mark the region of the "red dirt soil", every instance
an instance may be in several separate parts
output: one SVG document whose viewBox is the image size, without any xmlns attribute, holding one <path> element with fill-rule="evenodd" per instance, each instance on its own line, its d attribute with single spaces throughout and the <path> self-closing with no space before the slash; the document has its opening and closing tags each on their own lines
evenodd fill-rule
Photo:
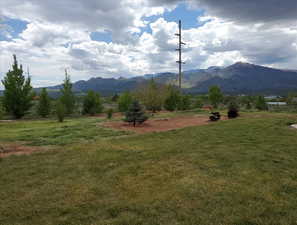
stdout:
<svg viewBox="0 0 297 225">
<path fill-rule="evenodd" d="M 198 116 L 184 117 L 179 117 L 148 120 L 144 124 L 138 125 L 135 128 L 134 126 L 127 123 L 121 122 L 109 122 L 104 124 L 105 127 L 113 128 L 115 129 L 122 130 L 131 131 L 142 134 L 142 133 L 157 132 L 162 132 L 186 127 L 195 126 L 205 125 L 210 123 L 214 123 L 209 121 L 209 117 L 205 116 L 197 115 Z M 222 117 L 222 121 L 228 118 Z"/>
<path fill-rule="evenodd" d="M 0 143 L 0 158 L 4 158 L 13 155 L 28 155 L 33 153 L 34 152 L 41 151 L 41 149 L 40 147 L 26 146 L 20 144 L 14 143 Z"/>
</svg>

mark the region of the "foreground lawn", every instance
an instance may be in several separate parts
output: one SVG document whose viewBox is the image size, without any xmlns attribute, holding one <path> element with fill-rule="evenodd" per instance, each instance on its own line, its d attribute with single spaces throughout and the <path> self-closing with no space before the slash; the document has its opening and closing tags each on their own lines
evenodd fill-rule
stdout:
<svg viewBox="0 0 297 225">
<path fill-rule="evenodd" d="M 58 123 L 56 120 L 48 119 L 36 121 L 32 120 L 11 122 L 0 122 L 0 142 L 4 141 L 8 142 L 17 141 L 25 142 L 30 145 L 40 146 L 49 145 L 64 145 L 76 142 L 82 142 L 99 138 L 106 137 L 118 136 L 123 135 L 128 133 L 121 131 L 116 131 L 109 129 L 101 127 L 99 123 L 103 121 L 102 119 L 87 117 L 85 118 L 79 118 L 67 119 L 62 123 Z"/>
<path fill-rule="evenodd" d="M 97 139 L 91 143 L 69 144 L 52 151 L 25 156 L 13 156 L 0 160 L 0 224 L 8 225 L 19 224 L 89 224 L 112 224 L 125 225 L 148 224 L 152 225 L 161 224 L 225 225 L 277 224 L 292 225 L 297 223 L 297 130 L 288 128 L 288 123 L 297 121 L 297 115 L 260 113 L 256 114 L 246 114 L 239 119 L 167 132 L 101 140 Z M 89 131 L 81 129 L 82 133 Z"/>
</svg>

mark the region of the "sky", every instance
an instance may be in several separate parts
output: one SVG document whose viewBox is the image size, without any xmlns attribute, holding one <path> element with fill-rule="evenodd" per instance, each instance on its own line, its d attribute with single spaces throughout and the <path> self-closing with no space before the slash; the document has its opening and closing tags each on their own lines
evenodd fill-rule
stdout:
<svg viewBox="0 0 297 225">
<path fill-rule="evenodd" d="M 186 44 L 183 50 L 184 70 L 207 68 L 211 66 L 227 66 L 239 61 L 285 69 L 297 69 L 297 0 L 289 0 L 172 0 L 61 0 L 57 1 L 47 0 L 0 0 L 0 80 L 12 65 L 12 55 L 15 54 L 25 70 L 29 69 L 33 86 L 38 87 L 56 85 L 63 81 L 65 68 L 67 68 L 73 81 L 86 80 L 92 77 L 129 77 L 162 72 L 177 72 L 177 38 L 174 34 L 178 32 L 178 20 L 181 19 L 183 24 L 183 40 Z M 4 88 L 0 83 L 0 89 Z"/>
</svg>

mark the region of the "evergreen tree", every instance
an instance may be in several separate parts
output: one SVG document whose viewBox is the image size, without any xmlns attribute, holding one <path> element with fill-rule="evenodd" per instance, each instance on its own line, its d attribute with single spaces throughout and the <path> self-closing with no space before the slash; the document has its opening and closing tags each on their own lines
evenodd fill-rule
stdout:
<svg viewBox="0 0 297 225">
<path fill-rule="evenodd" d="M 74 112 L 75 104 L 75 97 L 73 92 L 72 91 L 72 84 L 70 78 L 71 77 L 67 74 L 67 70 L 65 70 L 65 78 L 62 89 L 59 91 L 61 91 L 61 95 L 60 99 L 64 106 L 66 111 L 65 110 L 66 115 L 69 115 L 73 113 Z"/>
<path fill-rule="evenodd" d="M 97 113 L 101 113 L 103 111 L 103 107 L 99 94 L 94 92 L 95 91 L 89 91 L 85 97 L 84 96 L 83 105 L 83 114 L 88 114 L 93 115 Z"/>
<path fill-rule="evenodd" d="M 0 120 L 3 119 L 4 115 L 4 107 L 3 109 L 1 98 L 0 101 Z"/>
<path fill-rule="evenodd" d="M 48 93 L 46 89 L 47 88 L 43 88 L 39 96 L 39 100 L 37 108 L 38 114 L 39 115 L 45 118 L 46 117 L 50 114 L 51 102 L 50 97 L 49 99 Z"/>
<path fill-rule="evenodd" d="M 58 100 L 56 106 L 56 114 L 59 122 L 63 122 L 65 117 L 66 112 L 66 108 L 64 104 L 60 101 L 62 100 Z"/>
<path fill-rule="evenodd" d="M 180 91 L 176 88 L 170 85 L 169 87 L 168 85 L 168 94 L 165 100 L 164 104 L 164 108 L 169 111 L 173 111 L 176 110 L 180 101 Z"/>
<path fill-rule="evenodd" d="M 128 110 L 125 115 L 127 117 L 123 120 L 126 122 L 133 123 L 134 128 L 136 125 L 136 123 L 141 124 L 147 120 L 148 118 L 145 114 L 145 113 L 142 108 L 142 107 L 137 100 L 133 101 L 131 105 L 129 106 Z"/>
<path fill-rule="evenodd" d="M 264 97 L 262 96 L 258 96 L 256 100 L 256 101 L 255 105 L 256 109 L 261 110 L 268 110 L 268 106 L 266 102 Z"/>
<path fill-rule="evenodd" d="M 128 107 L 132 104 L 133 100 L 133 96 L 128 92 L 124 92 L 126 93 L 121 94 L 118 100 L 118 108 L 120 112 L 125 112 L 130 108 Z"/>
<path fill-rule="evenodd" d="M 4 92 L 4 97 L 3 102 L 5 110 L 12 115 L 17 119 L 21 119 L 32 106 L 33 92 L 32 93 L 31 78 L 28 76 L 26 79 L 23 73 L 22 65 L 18 66 L 18 61 L 17 63 L 16 55 L 13 55 L 14 61 L 11 71 L 10 69 L 2 81 L 5 89 Z"/>
<path fill-rule="evenodd" d="M 213 86 L 209 88 L 209 99 L 212 106 L 216 109 L 220 103 L 221 103 L 223 99 L 223 95 L 219 87 L 217 86 Z"/>
</svg>

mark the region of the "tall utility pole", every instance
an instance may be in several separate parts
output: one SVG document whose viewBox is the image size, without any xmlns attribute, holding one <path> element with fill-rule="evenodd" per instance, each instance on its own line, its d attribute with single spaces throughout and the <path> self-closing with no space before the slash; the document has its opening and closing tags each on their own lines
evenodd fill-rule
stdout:
<svg viewBox="0 0 297 225">
<path fill-rule="evenodd" d="M 176 49 L 179 53 L 179 59 L 180 60 L 176 61 L 179 65 L 179 72 L 178 81 L 179 87 L 181 90 L 182 74 L 182 64 L 184 64 L 186 63 L 182 61 L 182 45 L 186 45 L 184 44 L 186 43 L 182 42 L 182 24 L 180 19 L 179 22 L 179 33 L 175 34 L 175 35 L 179 37 L 179 40 L 178 49 Z"/>
</svg>

